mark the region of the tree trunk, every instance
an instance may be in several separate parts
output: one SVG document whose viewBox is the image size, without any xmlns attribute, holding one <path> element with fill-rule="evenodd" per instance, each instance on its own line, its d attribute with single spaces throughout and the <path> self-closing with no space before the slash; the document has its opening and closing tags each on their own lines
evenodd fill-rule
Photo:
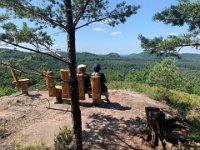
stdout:
<svg viewBox="0 0 200 150">
<path fill-rule="evenodd" d="M 165 115 L 159 108 L 155 107 L 145 107 L 146 116 L 147 120 L 147 141 L 151 141 L 152 146 L 154 147 L 158 146 L 159 138 L 162 144 L 164 150 L 165 148 L 165 144 L 166 146 L 164 139 L 164 135 L 165 119 Z"/>
<path fill-rule="evenodd" d="M 75 29 L 73 23 L 73 18 L 72 11 L 71 0 L 65 0 L 64 2 L 66 9 L 67 28 L 67 36 L 68 42 L 67 40 L 68 46 L 68 60 L 70 63 L 69 68 L 71 76 L 70 79 L 71 97 L 71 105 L 72 117 L 73 127 L 74 139 L 74 143 L 75 149 L 80 150 L 82 150 L 82 126 L 81 117 L 81 113 L 79 105 L 78 83 L 77 81 L 76 74 L 76 59 L 75 40 Z"/>
</svg>

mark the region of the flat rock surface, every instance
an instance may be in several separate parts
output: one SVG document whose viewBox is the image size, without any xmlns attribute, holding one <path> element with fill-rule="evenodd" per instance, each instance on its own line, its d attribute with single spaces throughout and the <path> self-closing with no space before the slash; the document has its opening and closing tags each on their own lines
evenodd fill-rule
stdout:
<svg viewBox="0 0 200 150">
<path fill-rule="evenodd" d="M 117 150 L 138 149 L 150 150 L 153 149 L 163 149 L 160 145 L 156 148 L 151 148 L 150 144 L 146 142 L 146 122 L 145 107 L 150 106 L 154 106 L 170 112 L 172 110 L 165 104 L 151 99 L 146 96 L 145 95 L 123 90 L 110 90 L 110 97 L 111 103 L 109 104 L 103 101 L 97 106 L 92 105 L 92 99 L 87 98 L 86 94 L 86 100 L 80 102 L 80 107 L 82 114 L 83 141 L 84 149 L 90 150 L 101 149 Z M 72 128 L 71 116 L 70 109 L 71 111 L 70 100 L 65 100 L 64 104 L 55 104 L 55 97 L 49 97 L 47 91 L 30 91 L 28 96 L 24 95 L 20 95 L 20 93 L 16 93 L 10 96 L 0 97 L 0 125 L 1 129 L 4 129 L 4 136 L 0 137 L 0 150 L 6 150 L 13 149 L 17 145 L 29 146 L 30 145 L 38 145 L 43 143 L 50 149 L 54 149 L 54 138 L 58 133 L 60 128 L 61 128 L 65 125 Z M 166 145 L 171 149 L 173 145 L 169 143 Z M 54 109 L 46 109 L 50 107 Z"/>
</svg>

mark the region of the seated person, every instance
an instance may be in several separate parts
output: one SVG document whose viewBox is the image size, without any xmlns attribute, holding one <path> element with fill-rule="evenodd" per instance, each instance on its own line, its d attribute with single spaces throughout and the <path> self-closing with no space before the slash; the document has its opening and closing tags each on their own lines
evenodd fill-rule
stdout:
<svg viewBox="0 0 200 150">
<path fill-rule="evenodd" d="M 103 95 L 104 94 L 106 98 L 106 100 L 109 104 L 110 103 L 108 89 L 105 83 L 106 83 L 106 78 L 104 74 L 105 73 L 102 73 L 100 72 L 101 68 L 100 64 L 95 64 L 93 65 L 93 69 L 94 73 L 93 71 L 92 76 L 100 76 L 101 91 Z"/>
<path fill-rule="evenodd" d="M 83 74 L 84 76 L 84 83 L 85 93 L 88 93 L 88 97 L 91 98 L 92 97 L 91 94 L 91 86 L 90 77 L 86 72 L 85 74 L 86 70 L 86 65 L 82 64 L 80 64 L 79 66 L 78 64 L 77 71 L 78 74 Z"/>
</svg>

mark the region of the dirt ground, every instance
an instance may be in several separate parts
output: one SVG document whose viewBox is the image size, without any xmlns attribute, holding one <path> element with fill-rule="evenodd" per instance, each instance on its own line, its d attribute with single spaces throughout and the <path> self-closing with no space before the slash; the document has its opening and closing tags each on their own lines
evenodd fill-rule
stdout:
<svg viewBox="0 0 200 150">
<path fill-rule="evenodd" d="M 157 149 L 162 149 L 161 145 L 156 148 L 151 148 L 150 144 L 146 142 L 146 128 L 145 107 L 150 106 L 155 106 L 167 111 L 172 111 L 166 104 L 150 99 L 146 95 L 123 90 L 111 90 L 110 95 L 111 105 L 102 101 L 98 106 L 92 106 L 92 99 L 88 99 L 86 94 L 86 100 L 80 101 L 82 116 L 83 140 L 84 149 L 93 150 L 100 149 L 117 150 L 138 149 L 136 150 Z M 0 97 L 0 128 L 5 130 L 4 136 L 0 137 L 0 149 L 5 150 L 14 149 L 15 145 L 24 145 L 22 146 L 37 145 L 43 143 L 50 149 L 54 149 L 54 140 L 55 136 L 64 125 L 66 125 L 71 128 L 72 126 L 70 108 L 69 100 L 65 100 L 65 104 L 55 104 L 55 97 L 49 98 L 47 91 L 30 91 L 28 96 L 24 95 L 20 95 L 20 93 L 16 93 L 10 96 Z M 173 149 L 174 145 L 168 142 L 167 145 L 168 149 Z M 55 108 L 53 109 L 47 109 L 47 107 Z"/>
</svg>

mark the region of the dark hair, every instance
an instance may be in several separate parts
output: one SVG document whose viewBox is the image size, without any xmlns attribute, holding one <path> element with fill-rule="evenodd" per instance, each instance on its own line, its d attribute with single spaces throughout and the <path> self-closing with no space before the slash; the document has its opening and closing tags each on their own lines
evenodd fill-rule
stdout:
<svg viewBox="0 0 200 150">
<path fill-rule="evenodd" d="M 95 72 L 99 72 L 101 69 L 101 68 L 100 64 L 95 64 L 93 65 L 93 69 Z"/>
</svg>

